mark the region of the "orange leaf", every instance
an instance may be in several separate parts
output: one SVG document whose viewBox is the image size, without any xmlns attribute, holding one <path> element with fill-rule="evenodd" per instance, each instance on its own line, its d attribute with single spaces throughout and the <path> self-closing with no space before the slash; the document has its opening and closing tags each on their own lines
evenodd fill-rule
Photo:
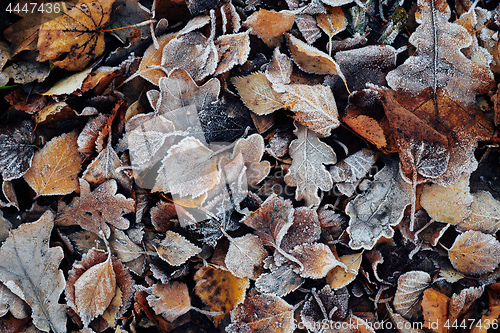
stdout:
<svg viewBox="0 0 500 333">
<path fill-rule="evenodd" d="M 444 325 L 448 317 L 448 306 L 450 299 L 449 297 L 431 288 L 424 291 L 423 295 L 422 304 L 423 313 L 424 319 L 424 327 L 431 328 L 438 333 L 445 333 L 449 330 Z"/>
<path fill-rule="evenodd" d="M 189 293 L 187 285 L 181 282 L 173 281 L 172 283 L 166 284 L 156 284 L 146 290 L 151 293 L 147 298 L 148 304 L 152 307 L 156 314 L 161 315 L 167 320 L 171 322 L 178 318 L 180 316 L 188 312 L 191 308 Z"/>
<path fill-rule="evenodd" d="M 254 13 L 244 22 L 244 26 L 250 27 L 252 28 L 251 33 L 260 37 L 261 38 L 270 38 L 279 36 L 291 29 L 294 22 L 295 15 L 293 12 L 285 10 L 278 12 L 261 8 L 259 11 Z"/>
</svg>

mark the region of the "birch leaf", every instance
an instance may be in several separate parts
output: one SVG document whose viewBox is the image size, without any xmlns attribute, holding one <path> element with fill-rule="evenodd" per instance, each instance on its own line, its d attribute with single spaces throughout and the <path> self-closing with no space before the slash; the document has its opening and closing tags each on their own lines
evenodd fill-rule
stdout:
<svg viewBox="0 0 500 333">
<path fill-rule="evenodd" d="M 336 163 L 336 156 L 332 148 L 319 140 L 318 135 L 303 126 L 296 124 L 295 134 L 298 138 L 291 142 L 289 153 L 292 159 L 292 164 L 284 178 L 285 181 L 288 185 L 297 187 L 295 196 L 296 200 L 300 200 L 304 199 L 307 206 L 316 205 L 320 204 L 320 198 L 318 194 L 318 190 L 327 191 L 332 188 L 333 182 L 330 175 L 323 164 L 332 164 Z"/>
<path fill-rule="evenodd" d="M 376 174 L 373 181 L 365 192 L 359 195 L 347 204 L 346 211 L 350 218 L 347 230 L 351 239 L 348 245 L 353 249 L 372 249 L 378 240 L 383 236 L 388 238 L 392 238 L 394 231 L 391 226 L 395 226 L 402 220 L 404 211 L 411 201 L 411 192 L 410 185 L 405 182 L 400 176 L 397 162 L 391 159 L 383 169 Z"/>
<path fill-rule="evenodd" d="M 146 290 L 150 295 L 146 297 L 148 304 L 152 307 L 156 314 L 163 316 L 167 320 L 171 322 L 187 312 L 191 309 L 190 298 L 188 288 L 185 283 L 175 281 L 168 284 L 156 284 Z"/>
<path fill-rule="evenodd" d="M 393 303 L 395 311 L 404 317 L 408 319 L 412 318 L 419 314 L 419 312 L 421 297 L 425 289 L 429 287 L 431 281 L 431 277 L 428 273 L 421 271 L 411 271 L 399 276 L 397 288 Z"/>
<path fill-rule="evenodd" d="M 290 253 L 297 260 L 303 264 L 303 268 L 296 268 L 294 271 L 304 278 L 319 279 L 325 277 L 330 270 L 336 266 L 342 265 L 335 257 L 330 249 L 327 245 L 320 243 L 315 243 L 313 244 L 304 244 L 296 246 Z"/>
<path fill-rule="evenodd" d="M 270 81 L 269 81 L 264 73 L 257 72 L 247 76 L 231 78 L 231 81 L 237 89 L 242 100 L 247 107 L 258 115 L 265 115 L 283 107 L 283 104 L 281 100 L 281 94 L 274 90 Z"/>
<path fill-rule="evenodd" d="M 250 51 L 250 39 L 247 31 L 243 33 L 231 34 L 219 36 L 216 41 L 215 44 L 217 48 L 219 59 L 219 63 L 214 75 L 218 75 L 226 72 L 233 68 L 236 65 L 242 65 L 247 61 Z"/>
<path fill-rule="evenodd" d="M 270 38 L 280 36 L 285 32 L 291 29 L 294 22 L 295 15 L 292 11 L 285 10 L 278 12 L 261 8 L 259 11 L 253 13 L 242 25 L 252 28 L 251 33 L 260 37 L 261 38 Z"/>
<path fill-rule="evenodd" d="M 494 270 L 500 264 L 500 243 L 494 236 L 483 233 L 479 231 L 468 231 L 459 235 L 448 252 L 449 257 L 453 266 L 459 271 L 465 274 L 476 275 L 480 275 L 488 273 Z"/>
<path fill-rule="evenodd" d="M 330 88 L 322 85 L 316 85 L 312 86 L 303 84 L 292 84 L 285 87 L 285 92 L 282 96 L 282 101 L 291 111 L 295 112 L 294 119 L 304 126 L 318 134 L 319 136 L 326 137 L 331 134 L 331 130 L 336 128 L 340 125 L 337 108 L 333 94 Z"/>
<path fill-rule="evenodd" d="M 346 255 L 339 257 L 339 261 L 345 265 L 338 265 L 328 272 L 328 274 L 326 277 L 327 284 L 335 290 L 337 290 L 346 286 L 354 280 L 358 274 L 359 269 L 361 264 L 363 252 L 358 254 Z"/>
<path fill-rule="evenodd" d="M 329 6 L 326 7 L 327 13 L 319 14 L 316 19 L 319 27 L 327 34 L 330 39 L 337 34 L 342 31 L 347 27 L 347 21 L 341 7 L 333 7 Z"/>
<path fill-rule="evenodd" d="M 161 259 L 165 261 L 174 266 L 178 266 L 184 263 L 191 257 L 199 253 L 201 249 L 194 245 L 179 234 L 168 230 L 165 234 L 165 238 L 160 242 L 156 249 Z"/>
<path fill-rule="evenodd" d="M 256 279 L 255 284 L 256 289 L 261 293 L 266 294 L 270 294 L 282 297 L 287 295 L 300 287 L 304 283 L 305 279 L 303 278 L 293 270 L 291 264 L 285 264 L 272 269 L 270 273 L 263 273 Z"/>
<path fill-rule="evenodd" d="M 32 310 L 33 322 L 38 329 L 48 332 L 52 331 L 58 333 L 66 332 L 66 306 L 58 303 L 59 298 L 65 286 L 65 280 L 62 270 L 57 269 L 63 257 L 63 252 L 60 247 L 54 248 L 49 247 L 50 234 L 53 227 L 53 214 L 48 210 L 38 221 L 24 224 L 12 231 L 10 236 L 2 245 L 0 249 L 0 280 L 12 291 L 28 303 Z"/>
<path fill-rule="evenodd" d="M 287 55 L 280 52 L 279 48 L 275 48 L 272 61 L 269 64 L 265 72 L 267 79 L 272 83 L 273 89 L 279 92 L 284 92 L 284 85 L 290 84 L 291 73 L 292 75 L 293 65 L 291 59 Z"/>
<path fill-rule="evenodd" d="M 262 241 L 257 236 L 251 234 L 240 237 L 230 239 L 230 245 L 225 258 L 226 267 L 236 276 L 242 278 L 250 278 L 254 279 L 258 277 L 258 270 L 262 265 L 263 261 L 268 255 L 267 251 L 263 248 Z"/>
<path fill-rule="evenodd" d="M 460 222 L 457 226 L 460 230 L 476 230 L 485 233 L 489 233 L 493 234 L 500 230 L 500 202 L 493 197 L 490 192 L 485 191 L 482 191 L 472 194 L 473 201 L 469 208 L 470 210 L 470 215 Z"/>
</svg>

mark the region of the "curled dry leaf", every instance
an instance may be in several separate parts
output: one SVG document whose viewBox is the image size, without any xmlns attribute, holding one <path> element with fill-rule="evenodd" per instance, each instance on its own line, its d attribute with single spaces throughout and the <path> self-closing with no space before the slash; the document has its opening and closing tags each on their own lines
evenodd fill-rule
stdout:
<svg viewBox="0 0 500 333">
<path fill-rule="evenodd" d="M 330 88 L 322 85 L 316 85 L 312 86 L 303 84 L 291 84 L 284 88 L 285 92 L 282 96 L 282 100 L 286 107 L 295 113 L 294 119 L 301 124 L 316 133 L 320 136 L 325 137 L 330 136 L 331 130 L 336 128 L 340 125 L 337 108 L 333 94 Z"/>
<path fill-rule="evenodd" d="M 485 233 L 489 233 L 493 234 L 500 230 L 500 202 L 494 198 L 490 192 L 485 191 L 482 191 L 472 194 L 472 202 L 469 208 L 471 214 L 462 221 L 458 223 L 457 227 L 461 230 L 465 231 L 470 230 L 476 230 Z"/>
<path fill-rule="evenodd" d="M 482 275 L 491 272 L 497 267 L 500 262 L 500 243 L 494 236 L 483 233 L 479 231 L 468 231 L 459 235 L 448 252 L 449 257 L 453 266 L 459 271 L 465 274 L 474 275 Z"/>
<path fill-rule="evenodd" d="M 3 283 L 0 283 L 0 317 L 4 316 L 9 312 L 17 319 L 22 319 L 27 318 L 30 314 L 30 308 L 28 304 L 21 298 L 8 289 Z"/>
<path fill-rule="evenodd" d="M 115 180 L 109 180 L 101 184 L 92 192 L 90 186 L 84 179 L 80 179 L 80 197 L 75 197 L 71 203 L 60 212 L 56 220 L 56 224 L 62 226 L 72 225 L 76 224 L 87 230 L 91 231 L 104 238 L 109 238 L 111 234 L 111 230 L 107 224 L 108 223 L 119 229 L 127 229 L 130 223 L 123 215 L 134 211 L 135 203 L 133 199 L 127 198 L 121 194 L 117 194 L 117 184 Z"/>
<path fill-rule="evenodd" d="M 358 273 L 362 260 L 363 253 L 356 254 L 340 256 L 338 260 L 344 265 L 339 265 L 335 267 L 329 271 L 326 277 L 326 281 L 329 286 L 335 290 L 337 290 L 346 286 L 354 280 L 358 274 Z"/>
<path fill-rule="evenodd" d="M 385 167 L 375 175 L 373 182 L 369 184 L 368 189 L 346 205 L 346 212 L 350 218 L 347 230 L 350 236 L 349 246 L 353 249 L 372 249 L 378 240 L 382 237 L 392 238 L 394 231 L 391 227 L 398 224 L 402 219 L 405 208 L 410 204 L 410 185 L 405 182 L 400 176 L 397 161 L 393 160 L 388 160 Z"/>
<path fill-rule="evenodd" d="M 50 330 L 57 333 L 66 332 L 66 306 L 58 303 L 60 295 L 64 289 L 65 278 L 62 271 L 58 267 L 64 255 L 61 247 L 49 248 L 49 242 L 50 234 L 54 225 L 52 212 L 46 211 L 40 219 L 32 223 L 26 223 L 14 230 L 0 248 L 0 280 L 13 292 L 31 306 L 33 322 L 38 329 L 48 332 Z"/>
<path fill-rule="evenodd" d="M 312 294 L 305 303 L 300 313 L 300 317 L 304 325 L 308 329 L 315 333 L 317 329 L 317 323 L 321 323 L 323 320 L 340 321 L 344 320 L 347 317 L 349 309 L 348 304 L 350 295 L 347 288 L 336 290 L 331 289 L 327 284 L 318 293 L 313 289 Z"/>
<path fill-rule="evenodd" d="M 165 234 L 165 238 L 155 247 L 157 252 L 161 259 L 165 261 L 174 266 L 178 266 L 184 263 L 191 257 L 199 253 L 202 250 L 187 240 L 181 235 L 171 231 L 167 231 Z"/>
<path fill-rule="evenodd" d="M 329 247 L 327 245 L 320 243 L 316 243 L 312 244 L 304 244 L 296 246 L 290 253 L 291 255 L 301 263 L 303 267 L 294 269 L 296 273 L 305 278 L 320 279 L 326 276 L 329 271 L 336 266 L 343 265 L 336 258 Z"/>
<path fill-rule="evenodd" d="M 78 144 L 78 149 L 80 153 L 87 155 L 91 154 L 95 148 L 96 142 L 101 132 L 107 123 L 108 117 L 102 114 L 101 114 L 96 117 L 89 119 L 87 123 L 79 135 L 77 140 Z"/>
<path fill-rule="evenodd" d="M 395 311 L 399 314 L 408 319 L 416 317 L 420 312 L 420 305 L 421 297 L 425 289 L 429 287 L 431 281 L 431 277 L 428 273 L 421 271 L 410 271 L 400 276 L 398 280 L 397 288 L 393 303 Z"/>
<path fill-rule="evenodd" d="M 282 299 L 276 296 L 265 294 L 259 294 L 251 296 L 247 296 L 244 302 L 236 307 L 231 313 L 231 324 L 226 328 L 226 332 L 230 333 L 245 332 L 254 332 L 258 331 L 265 332 L 273 332 L 292 333 L 294 330 L 293 307 Z"/>
<path fill-rule="evenodd" d="M 265 115 L 270 113 L 283 107 L 283 104 L 281 100 L 281 94 L 274 90 L 272 84 L 268 79 L 264 73 L 257 72 L 247 76 L 231 78 L 231 81 L 237 89 L 242 100 L 247 107 L 258 115 Z"/>
<path fill-rule="evenodd" d="M 71 133 L 62 135 L 53 139 L 46 144 L 43 149 L 39 151 L 34 155 L 31 166 L 24 176 L 27 183 L 34 189 L 38 196 L 57 195 L 62 195 L 70 193 L 74 191 L 78 188 L 78 182 L 77 175 L 81 168 L 81 164 L 83 160 L 78 151 L 76 131 Z"/>
<path fill-rule="evenodd" d="M 330 175 L 323 164 L 332 164 L 336 163 L 336 157 L 335 153 L 331 147 L 319 140 L 318 135 L 303 126 L 296 124 L 295 134 L 298 138 L 293 141 L 290 146 L 289 152 L 292 159 L 292 164 L 284 178 L 285 181 L 288 185 L 297 187 L 295 195 L 296 200 L 300 200 L 304 199 L 307 206 L 315 205 L 319 205 L 320 201 L 318 190 L 327 191 L 332 188 L 333 182 Z"/>
<path fill-rule="evenodd" d="M 69 70 L 76 71 L 84 69 L 91 60 L 101 55 L 104 51 L 105 44 L 103 27 L 109 22 L 114 0 L 81 0 L 77 5 L 66 13 L 40 26 L 37 48 L 40 52 L 37 60 L 40 61 L 52 60 L 53 64 L 61 68 Z"/>
<path fill-rule="evenodd" d="M 31 121 L 24 121 L 11 127 L 2 127 L 0 130 L 0 173 L 4 181 L 18 178 L 24 175 L 31 165 L 33 156 L 35 152 L 35 148 L 34 141 L 35 137 L 33 134 L 34 129 Z"/>
<path fill-rule="evenodd" d="M 196 282 L 195 292 L 205 304 L 209 307 L 210 311 L 216 312 L 220 312 L 227 314 L 240 303 L 245 299 L 246 291 L 249 286 L 249 282 L 248 278 L 238 278 L 228 271 L 210 266 L 205 266 L 198 270 L 193 277 Z M 217 325 L 223 319 L 224 315 L 215 315 L 214 319 Z"/>
<path fill-rule="evenodd" d="M 270 38 L 280 36 L 287 31 L 290 30 L 294 22 L 295 14 L 291 11 L 285 10 L 277 12 L 273 10 L 267 10 L 262 8 L 247 18 L 243 25 L 251 28 L 251 34 L 257 35 L 261 38 Z"/>
<path fill-rule="evenodd" d="M 230 239 L 230 245 L 225 258 L 225 264 L 228 270 L 236 276 L 240 278 L 250 278 L 254 279 L 258 277 L 259 269 L 262 265 L 263 261 L 268 255 L 267 251 L 263 248 L 262 241 L 257 236 L 250 234 L 244 236 Z"/>
<path fill-rule="evenodd" d="M 188 288 L 186 284 L 178 281 L 173 281 L 172 283 L 164 284 L 156 284 L 145 290 L 150 294 L 146 298 L 148 303 L 153 309 L 155 313 L 165 318 L 166 320 L 171 322 L 186 313 L 191 309 L 190 298 Z"/>
<path fill-rule="evenodd" d="M 218 52 L 219 62 L 217 69 L 215 71 L 214 75 L 218 75 L 226 72 L 233 68 L 236 65 L 242 65 L 247 61 L 250 51 L 250 40 L 248 32 L 241 33 L 224 35 L 218 37 L 215 43 Z"/>
<path fill-rule="evenodd" d="M 100 315 L 102 315 L 110 304 L 115 295 L 116 287 L 116 277 L 113 268 L 110 254 L 107 260 L 103 262 L 93 266 L 87 270 L 78 278 L 74 284 L 75 302 L 76 311 L 82 320 L 85 327 L 87 327 L 93 319 Z"/>
</svg>

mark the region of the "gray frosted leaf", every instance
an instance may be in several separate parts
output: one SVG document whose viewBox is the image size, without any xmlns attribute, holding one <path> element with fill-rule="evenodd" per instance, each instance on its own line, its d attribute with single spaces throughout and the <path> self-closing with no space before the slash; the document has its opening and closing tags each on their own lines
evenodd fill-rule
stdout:
<svg viewBox="0 0 500 333">
<path fill-rule="evenodd" d="M 0 172 L 4 181 L 20 178 L 29 169 L 35 150 L 34 139 L 35 139 L 32 121 L 26 120 L 11 126 L 0 128 Z"/>
<path fill-rule="evenodd" d="M 346 206 L 346 213 L 350 216 L 349 226 L 347 229 L 351 239 L 348 245 L 353 249 L 372 249 L 378 240 L 383 236 L 388 238 L 392 238 L 394 231 L 391 226 L 397 225 L 402 219 L 405 208 L 411 203 L 411 192 L 410 185 L 404 182 L 400 175 L 397 161 L 393 160 L 389 160 L 384 168 L 376 174 L 373 181 L 365 192 L 359 195 Z"/>
<path fill-rule="evenodd" d="M 257 279 L 255 283 L 256 289 L 261 293 L 271 294 L 279 296 L 284 296 L 295 290 L 301 286 L 305 280 L 296 273 L 295 273 L 290 265 L 284 265 L 272 270 L 270 273 L 265 273 L 260 275 Z"/>
</svg>

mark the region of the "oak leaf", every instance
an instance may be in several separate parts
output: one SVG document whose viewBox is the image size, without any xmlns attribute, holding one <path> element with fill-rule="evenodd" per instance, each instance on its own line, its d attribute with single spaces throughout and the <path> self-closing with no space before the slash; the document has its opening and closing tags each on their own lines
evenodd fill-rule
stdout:
<svg viewBox="0 0 500 333">
<path fill-rule="evenodd" d="M 294 330 L 293 307 L 282 299 L 276 296 L 265 294 L 259 294 L 252 296 L 248 296 L 243 303 L 237 306 L 231 313 L 231 324 L 226 328 L 226 332 L 230 333 L 245 332 L 255 332 L 257 331 L 269 333 L 273 332 L 292 333 Z"/>
<path fill-rule="evenodd" d="M 479 231 L 467 231 L 456 238 L 452 246 L 448 251 L 448 255 L 454 268 L 455 268 L 462 273 L 470 275 L 480 275 L 488 273 L 494 270 L 500 262 L 500 243 L 494 236 L 483 233 Z"/>
<path fill-rule="evenodd" d="M 346 207 L 346 212 L 350 218 L 347 230 L 350 236 L 349 246 L 353 249 L 372 249 L 378 240 L 383 236 L 388 238 L 392 238 L 394 231 L 391 226 L 397 225 L 403 217 L 404 210 L 410 203 L 410 185 L 405 182 L 400 176 L 397 161 L 389 160 L 384 168 L 375 175 L 374 180 L 369 186 L 367 190 L 348 203 Z"/>
<path fill-rule="evenodd" d="M 116 277 L 113 268 L 110 254 L 107 260 L 103 262 L 93 266 L 84 272 L 76 281 L 74 285 L 75 301 L 76 311 L 82 320 L 86 328 L 94 318 L 103 314 L 111 302 L 115 295 L 116 285 Z"/>
<path fill-rule="evenodd" d="M 429 287 L 431 281 L 431 277 L 428 273 L 421 271 L 410 271 L 400 276 L 398 280 L 397 288 L 393 303 L 395 311 L 404 317 L 408 319 L 418 316 L 420 309 L 420 305 L 421 297 L 425 289 Z"/>
<path fill-rule="evenodd" d="M 194 276 L 194 280 L 196 281 L 195 292 L 205 304 L 207 304 L 210 310 L 214 312 L 221 312 L 225 314 L 229 313 L 234 308 L 245 299 L 246 290 L 249 286 L 249 282 L 248 278 L 238 278 L 228 271 L 210 266 L 206 266 L 199 269 Z M 225 315 L 217 315 L 213 317 L 217 325 L 224 316 Z"/>
<path fill-rule="evenodd" d="M 307 206 L 316 205 L 320 204 L 320 198 L 318 194 L 318 190 L 327 191 L 331 189 L 333 185 L 333 180 L 323 164 L 332 164 L 336 163 L 336 157 L 335 153 L 331 147 L 319 140 L 318 135 L 307 128 L 297 124 L 294 132 L 297 137 L 290 145 L 289 152 L 292 159 L 292 163 L 284 179 L 288 185 L 297 187 L 295 195 L 296 200 L 304 199 Z"/>
<path fill-rule="evenodd" d="M 270 38 L 280 36 L 287 31 L 290 30 L 294 22 L 295 14 L 291 11 L 285 10 L 277 12 L 273 10 L 267 10 L 262 8 L 247 18 L 243 25 L 251 28 L 251 33 L 260 37 L 261 38 Z"/>
<path fill-rule="evenodd" d="M 107 224 L 108 223 L 119 229 L 127 229 L 131 223 L 122 215 L 134 211 L 135 203 L 133 199 L 127 198 L 121 194 L 117 194 L 117 184 L 115 180 L 109 180 L 101 184 L 92 192 L 88 182 L 80 178 L 80 197 L 75 197 L 71 203 L 60 212 L 56 220 L 56 224 L 62 226 L 72 225 L 76 224 L 87 230 L 91 231 L 104 238 L 109 238 L 111 234 L 111 230 Z"/>
<path fill-rule="evenodd" d="M 164 284 L 156 284 L 145 290 L 151 294 L 146 297 L 148 304 L 152 307 L 156 314 L 160 315 L 171 322 L 186 313 L 191 309 L 190 298 L 188 288 L 186 284 L 178 281 L 173 281 L 172 283 Z"/>
<path fill-rule="evenodd" d="M 37 48 L 40 52 L 38 57 L 38 61 L 52 60 L 53 64 L 61 68 L 74 71 L 78 71 L 84 69 L 91 60 L 101 55 L 104 51 L 105 44 L 103 27 L 109 22 L 114 0 L 81 0 L 76 6 L 63 15 L 40 26 L 40 30 L 38 38 Z"/>
<path fill-rule="evenodd" d="M 294 119 L 302 125 L 318 134 L 319 136 L 326 137 L 331 134 L 331 130 L 336 128 L 340 125 L 337 108 L 333 94 L 330 88 L 322 85 L 316 85 L 312 86 L 303 84 L 291 84 L 284 88 L 285 92 L 281 97 L 283 102 L 289 110 L 295 112 Z"/>
<path fill-rule="evenodd" d="M 29 121 L 22 121 L 24 122 L 0 129 L 0 172 L 4 181 L 18 178 L 24 175 L 30 167 L 35 150 L 34 140 L 35 140 L 33 124 Z"/>
<path fill-rule="evenodd" d="M 83 160 L 78 151 L 76 131 L 52 139 L 44 147 L 34 155 L 31 166 L 24 176 L 27 183 L 34 189 L 38 196 L 55 195 L 62 195 L 70 193 L 74 191 L 78 188 L 78 183 L 77 176 Z"/>
<path fill-rule="evenodd" d="M 242 100 L 247 107 L 258 115 L 265 115 L 270 113 L 283 107 L 283 104 L 281 100 L 281 94 L 275 91 L 270 81 L 269 81 L 264 73 L 258 72 L 247 76 L 239 77 L 232 77 L 231 81 L 237 89 Z"/>
<path fill-rule="evenodd" d="M 66 306 L 58 303 L 60 295 L 64 289 L 65 280 L 62 270 L 57 269 L 63 257 L 63 252 L 60 247 L 54 248 L 49 247 L 50 234 L 53 227 L 53 214 L 48 210 L 37 222 L 23 224 L 11 232 L 10 236 L 2 245 L 0 249 L 0 279 L 9 289 L 29 304 L 32 310 L 33 322 L 38 329 L 48 332 L 49 330 L 59 333 L 66 332 Z"/>
<path fill-rule="evenodd" d="M 199 253 L 202 250 L 187 240 L 181 235 L 171 231 L 167 231 L 165 234 L 165 238 L 155 247 L 157 252 L 161 259 L 165 261 L 174 266 L 178 266 L 184 263 L 191 257 Z"/>
<path fill-rule="evenodd" d="M 469 46 L 473 40 L 465 28 L 457 24 L 448 22 L 451 11 L 445 0 L 419 0 L 417 12 L 415 16 L 417 23 L 421 24 L 410 37 L 409 42 L 415 46 L 417 50 L 414 56 L 408 58 L 405 62 L 387 75 L 387 82 L 392 89 L 399 89 L 414 95 L 418 94 L 430 87 L 435 95 L 440 87 L 446 96 L 457 102 L 465 104 L 472 104 L 477 93 L 487 92 L 493 82 L 493 74 L 489 69 L 476 64 L 466 58 L 461 49 Z"/>
</svg>

